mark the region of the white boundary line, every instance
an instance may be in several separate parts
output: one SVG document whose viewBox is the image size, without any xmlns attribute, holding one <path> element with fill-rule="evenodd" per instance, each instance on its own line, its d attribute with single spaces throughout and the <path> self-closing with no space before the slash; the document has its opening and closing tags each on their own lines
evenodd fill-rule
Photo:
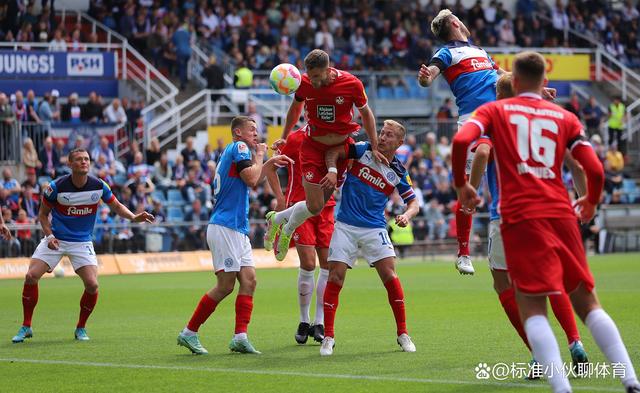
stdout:
<svg viewBox="0 0 640 393">
<path fill-rule="evenodd" d="M 519 388 L 536 389 L 548 391 L 548 385 L 507 382 L 483 381 L 469 381 L 438 379 L 391 377 L 366 375 L 310 373 L 292 371 L 272 370 L 255 370 L 224 368 L 172 366 L 134 364 L 127 364 L 55 360 L 12 358 L 0 358 L 0 362 L 28 363 L 35 364 L 66 365 L 74 366 L 137 369 L 188 371 L 261 375 L 284 376 L 336 379 L 361 380 L 392 382 L 407 382 L 425 384 L 441 384 L 483 386 L 493 386 L 497 388 Z M 574 391 L 605 392 L 619 392 L 621 388 L 595 387 L 578 386 L 573 388 Z"/>
</svg>

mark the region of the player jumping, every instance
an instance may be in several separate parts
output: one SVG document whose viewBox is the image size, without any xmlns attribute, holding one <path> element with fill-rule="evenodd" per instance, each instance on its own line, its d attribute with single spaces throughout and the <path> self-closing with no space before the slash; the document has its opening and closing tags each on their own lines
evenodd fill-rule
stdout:
<svg viewBox="0 0 640 393">
<path fill-rule="evenodd" d="M 39 219 L 45 236 L 40 242 L 31 258 L 30 265 L 25 277 L 22 298 L 24 320 L 17 334 L 11 339 L 15 343 L 20 343 L 33 336 L 32 326 L 32 317 L 39 298 L 38 282 L 45 273 L 53 271 L 64 255 L 68 256 L 76 274 L 82 279 L 85 289 L 80 301 L 80 314 L 74 335 L 76 340 L 89 341 L 85 326 L 97 302 L 98 294 L 98 263 L 91 239 L 101 199 L 118 215 L 133 222 L 154 222 L 154 216 L 146 212 L 135 214 L 117 200 L 106 183 L 100 179 L 89 175 L 90 167 L 90 155 L 85 149 L 75 148 L 68 155 L 68 162 L 72 173 L 54 180 L 45 190 L 39 212 Z"/>
<path fill-rule="evenodd" d="M 335 200 L 331 197 L 319 215 L 309 218 L 294 231 L 293 238 L 300 261 L 300 269 L 298 275 L 298 299 L 300 310 L 300 321 L 295 336 L 296 343 L 305 344 L 310 336 L 317 342 L 321 342 L 324 338 L 324 324 L 323 295 L 329 274 L 327 258 L 331 237 L 334 227 L 334 214 Z M 293 163 L 288 165 L 288 180 L 286 197 L 282 192 L 275 165 L 271 170 L 265 170 L 266 175 L 277 201 L 276 211 L 281 211 L 300 201 L 304 201 L 305 197 L 302 181 L 300 158 L 299 154 L 301 145 L 305 137 L 304 130 L 298 130 L 289 134 L 284 145 L 279 148 L 280 153 L 292 159 Z M 314 272 L 316 265 L 316 253 L 319 261 L 320 271 L 317 279 L 316 290 L 316 306 L 314 323 L 310 325 L 310 306 L 314 288 Z"/>
<path fill-rule="evenodd" d="M 523 52 L 516 56 L 513 66 L 513 87 L 517 97 L 482 105 L 465 124 L 454 139 L 452 156 L 455 182 L 462 208 L 473 210 L 479 201 L 475 190 L 465 179 L 466 152 L 471 143 L 483 134 L 489 136 L 493 144 L 500 188 L 501 231 L 509 274 L 516 292 L 516 299 L 527 337 L 537 360 L 541 363 L 554 392 L 571 392 L 571 387 L 564 371 L 558 345 L 547 319 L 546 296 L 568 292 L 576 311 L 589 329 L 596 343 L 611 363 L 620 364 L 625 371 L 621 379 L 628 392 L 640 392 L 640 386 L 627 351 L 614 322 L 602 308 L 594 290 L 594 280 L 588 265 L 576 218 L 576 213 L 582 222 L 589 222 L 593 217 L 602 192 L 604 180 L 603 168 L 594 151 L 585 139 L 582 125 L 576 116 L 556 105 L 543 100 L 541 96 L 545 79 L 545 59 L 536 52 Z M 564 155 L 567 148 L 583 168 L 587 178 L 587 193 L 575 202 L 575 212 L 562 181 L 561 169 Z"/>
<path fill-rule="evenodd" d="M 431 27 L 434 36 L 446 44 L 435 53 L 428 65 L 421 65 L 418 76 L 418 80 L 421 86 L 428 87 L 441 73 L 445 77 L 455 97 L 459 112 L 458 123 L 459 128 L 470 117 L 472 112 L 482 104 L 495 101 L 496 97 L 495 87 L 498 75 L 505 73 L 484 50 L 471 44 L 469 40 L 471 34 L 465 25 L 449 9 L 444 9 L 432 20 Z M 458 244 L 458 253 L 456 263 L 457 270 L 462 274 L 475 274 L 470 255 L 469 239 L 472 225 L 472 216 L 462 211 L 459 200 L 455 207 L 456 229 Z M 544 93 L 547 98 L 553 98 L 555 94 L 555 89 L 545 89 Z M 468 154 L 466 174 L 470 174 L 472 154 Z"/>
<path fill-rule="evenodd" d="M 353 105 L 357 108 L 362 118 L 364 128 L 369 138 L 374 157 L 382 162 L 387 159 L 378 151 L 378 145 L 374 115 L 367 103 L 367 97 L 362 82 L 353 75 L 329 66 L 329 54 L 317 48 L 308 54 L 304 60 L 306 71 L 288 111 L 283 132 L 283 138 L 274 144 L 275 149 L 282 144 L 298 121 L 304 108 L 308 122 L 303 128 L 305 135 L 300 150 L 300 157 L 305 199 L 280 212 L 268 212 L 266 218 L 269 226 L 265 242 L 265 248 L 272 248 L 277 236 L 276 258 L 281 262 L 287 254 L 291 238 L 296 228 L 310 217 L 319 215 L 334 190 L 322 189 L 318 183 L 328 172 L 335 174 L 341 182 L 348 163 L 344 160 L 339 160 L 334 167 L 327 168 L 325 164 L 325 152 L 337 146 L 346 146 L 350 135 L 360 129 L 360 125 L 353 121 Z"/>
<path fill-rule="evenodd" d="M 327 153 L 326 162 L 328 167 L 334 167 L 339 159 L 354 159 L 353 164 L 348 172 L 342 191 L 342 197 L 336 225 L 331 239 L 329 255 L 329 279 L 324 294 L 325 336 L 320 349 L 320 354 L 324 356 L 332 355 L 335 344 L 334 321 L 339 302 L 339 295 L 343 285 L 348 268 L 353 268 L 359 249 L 371 267 L 375 267 L 387 291 L 389 303 L 392 309 L 397 325 L 397 342 L 405 352 L 415 352 L 416 348 L 408 334 L 405 315 L 405 305 L 403 289 L 395 270 L 395 252 L 387 231 L 384 211 L 390 195 L 397 189 L 407 206 L 406 212 L 395 217 L 396 223 L 402 227 L 407 226 L 412 218 L 418 213 L 419 209 L 406 169 L 394 155 L 397 148 L 402 145 L 406 132 L 404 126 L 392 120 L 386 120 L 379 136 L 379 150 L 390 164 L 379 163 L 374 157 L 370 143 L 364 142 L 348 145 L 346 149 L 336 148 Z M 332 189 L 339 183 L 336 173 L 328 173 L 320 184 L 326 189 Z"/>
<path fill-rule="evenodd" d="M 187 348 L 195 354 L 207 354 L 208 352 L 201 344 L 197 333 L 200 327 L 214 311 L 219 303 L 233 292 L 236 279 L 240 283 L 235 305 L 236 316 L 235 333 L 229 345 L 230 350 L 234 352 L 259 354 L 248 339 L 247 332 L 253 308 L 253 296 L 256 285 L 255 265 L 253 260 L 249 238 L 249 222 L 248 218 L 249 202 L 249 187 L 253 188 L 262 180 L 264 169 L 274 165 L 284 166 L 291 160 L 278 154 L 262 164 L 268 146 L 258 142 L 258 135 L 255 121 L 251 117 L 239 116 L 232 120 L 231 127 L 234 142 L 227 145 L 220 159 L 216 172 L 214 183 L 215 203 L 207 231 L 207 242 L 212 254 L 213 265 L 217 280 L 217 285 L 202 296 L 190 320 L 177 339 L 177 344 Z M 255 155 L 250 151 L 255 149 Z"/>
</svg>

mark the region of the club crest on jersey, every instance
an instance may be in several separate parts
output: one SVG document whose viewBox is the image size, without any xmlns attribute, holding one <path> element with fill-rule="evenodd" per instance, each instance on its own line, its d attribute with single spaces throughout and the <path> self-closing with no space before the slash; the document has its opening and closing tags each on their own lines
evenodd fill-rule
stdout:
<svg viewBox="0 0 640 393">
<path fill-rule="evenodd" d="M 396 176 L 395 172 L 391 171 L 389 172 L 387 172 L 386 177 L 388 181 L 392 183 L 396 181 Z"/>
<path fill-rule="evenodd" d="M 300 236 L 298 232 L 295 232 L 293 238 L 296 242 L 298 241 Z"/>
<path fill-rule="evenodd" d="M 308 182 L 309 181 L 313 180 L 314 176 L 313 172 L 310 171 L 305 173 L 305 178 Z"/>
<path fill-rule="evenodd" d="M 50 197 L 53 192 L 53 190 L 51 186 L 49 184 L 44 191 L 44 195 L 48 197 Z"/>
<path fill-rule="evenodd" d="M 93 202 L 97 202 L 100 197 L 98 193 L 94 193 L 91 195 L 91 199 Z"/>
<path fill-rule="evenodd" d="M 345 102 L 345 100 L 343 96 L 340 96 L 336 97 L 336 101 L 335 99 L 336 104 L 341 105 Z"/>
<path fill-rule="evenodd" d="M 360 168 L 358 176 L 367 181 L 374 186 L 378 187 L 382 190 L 384 190 L 386 185 L 385 180 L 380 177 L 373 175 L 368 167 L 363 167 L 361 168 Z"/>
<path fill-rule="evenodd" d="M 224 263 L 225 267 L 229 268 L 233 266 L 233 259 L 231 258 L 226 258 L 224 261 Z"/>
<path fill-rule="evenodd" d="M 246 152 L 248 151 L 248 147 L 244 142 L 240 142 L 239 144 L 238 142 L 238 151 L 241 152 Z"/>
</svg>

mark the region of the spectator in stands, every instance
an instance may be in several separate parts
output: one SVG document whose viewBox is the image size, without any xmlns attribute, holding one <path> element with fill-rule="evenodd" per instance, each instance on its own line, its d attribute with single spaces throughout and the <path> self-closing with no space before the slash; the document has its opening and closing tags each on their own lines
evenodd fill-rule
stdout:
<svg viewBox="0 0 640 393">
<path fill-rule="evenodd" d="M 126 153 L 125 158 L 125 163 L 127 167 L 131 166 L 133 164 L 135 157 L 138 152 L 140 152 L 140 144 L 137 139 L 132 139 L 129 145 L 129 151 Z"/>
<path fill-rule="evenodd" d="M 427 222 L 428 232 L 428 240 L 434 240 L 436 239 L 441 240 L 445 238 L 448 230 L 443 211 L 444 211 L 443 206 L 439 204 L 437 199 L 434 198 L 430 200 L 428 207 L 426 207 L 424 212 L 424 216 Z"/>
<path fill-rule="evenodd" d="M 396 155 L 400 161 L 406 168 L 410 167 L 413 156 L 413 152 L 416 147 L 416 140 L 414 135 L 410 134 L 406 138 L 404 143 L 396 150 Z"/>
<path fill-rule="evenodd" d="M 587 104 L 582 108 L 581 117 L 585 121 L 586 125 L 586 130 L 589 138 L 595 134 L 599 134 L 604 114 L 600 108 L 595 98 L 596 97 L 591 96 Z"/>
<path fill-rule="evenodd" d="M 52 113 L 52 120 L 55 121 L 60 121 L 61 119 L 61 109 L 60 104 L 58 100 L 60 94 L 58 90 L 54 88 L 51 92 L 51 98 L 50 105 Z"/>
<path fill-rule="evenodd" d="M 22 182 L 21 187 L 23 188 L 29 185 L 32 187 L 32 191 L 34 196 L 38 199 L 40 198 L 41 191 L 41 187 L 37 180 L 37 178 L 36 171 L 33 169 L 29 169 L 26 173 L 26 179 Z"/>
<path fill-rule="evenodd" d="M 25 103 L 27 110 L 27 121 L 34 123 L 41 123 L 39 116 L 37 115 L 38 107 L 38 102 L 36 101 L 35 92 L 31 89 L 27 91 L 27 95 Z"/>
<path fill-rule="evenodd" d="M 60 164 L 56 169 L 56 177 L 65 174 L 70 173 L 70 169 L 67 165 L 68 161 L 68 155 L 67 157 L 68 152 L 66 149 L 64 141 L 62 139 L 58 139 L 55 144 L 55 151 L 59 159 Z"/>
<path fill-rule="evenodd" d="M 26 122 L 28 117 L 28 109 L 25 104 L 23 95 L 22 91 L 18 90 L 15 93 L 15 101 L 12 106 L 12 110 L 14 114 L 17 121 L 22 122 Z"/>
<path fill-rule="evenodd" d="M 142 178 L 143 181 L 150 177 L 151 173 L 151 169 L 144 161 L 144 157 L 142 152 L 139 151 L 135 153 L 134 162 L 128 166 L 127 173 L 129 179 L 136 178 Z"/>
<path fill-rule="evenodd" d="M 614 143 L 609 145 L 604 165 L 605 169 L 605 189 L 610 195 L 614 190 L 622 188 L 623 179 L 624 158 L 621 152 L 617 149 L 617 145 Z"/>
<path fill-rule="evenodd" d="M 142 211 L 151 210 L 152 206 L 152 201 L 151 194 L 154 190 L 153 182 L 141 180 L 131 185 L 129 188 L 134 187 L 134 191 L 132 195 L 132 203 L 135 210 L 140 210 L 139 207 L 142 206 L 143 207 Z"/>
<path fill-rule="evenodd" d="M 107 106 L 104 110 L 104 117 L 106 122 L 122 124 L 127 122 L 127 116 L 124 110 L 120 104 L 120 100 L 118 98 L 114 98 L 111 103 L 111 104 Z"/>
<path fill-rule="evenodd" d="M 214 160 L 217 164 L 219 162 L 220 158 L 224 151 L 226 147 L 225 143 L 223 138 L 218 138 L 217 141 L 217 147 L 215 151 L 214 152 Z"/>
<path fill-rule="evenodd" d="M 132 45 L 142 53 L 145 53 L 147 49 L 147 41 L 150 35 L 152 30 L 150 20 L 147 16 L 147 12 L 139 12 L 136 17 L 135 22 L 132 29 L 132 36 L 131 41 Z"/>
<path fill-rule="evenodd" d="M 4 240 L 1 236 L 0 238 L 0 257 L 4 258 L 7 257 L 18 257 L 21 253 L 19 240 L 15 236 L 8 240 Z M 2 206 L 2 214 L 5 225 L 10 225 L 15 223 L 12 216 L 12 211 L 8 208 Z M 1 186 L 0 191 L 2 191 Z"/>
<path fill-rule="evenodd" d="M 193 203 L 194 200 L 199 199 L 202 201 L 206 201 L 210 199 L 211 191 L 210 187 L 202 182 L 198 175 L 198 171 L 194 168 L 190 168 L 187 173 L 187 177 L 184 185 L 180 187 L 181 192 L 184 199 L 190 203 Z"/>
<path fill-rule="evenodd" d="M 38 157 L 38 153 L 36 150 L 32 139 L 28 137 L 24 139 L 22 150 L 22 163 L 26 172 L 32 169 L 34 173 L 42 167 L 42 163 L 40 161 Z"/>
<path fill-rule="evenodd" d="M 266 130 L 267 132 L 266 124 L 262 115 L 257 111 L 255 101 L 249 101 L 247 107 L 247 116 L 251 118 L 255 121 L 259 141 L 264 141 L 266 136 Z"/>
<path fill-rule="evenodd" d="M 620 39 L 620 35 L 618 31 L 614 31 L 612 36 L 607 42 L 605 46 L 607 52 L 619 60 L 626 63 L 629 60 L 626 58 L 626 54 L 624 46 Z"/>
<path fill-rule="evenodd" d="M 21 251 L 23 256 L 30 256 L 35 249 L 35 243 L 32 237 L 31 230 L 27 228 L 28 229 L 21 229 L 17 230 L 16 237 L 19 241 L 21 246 Z M 25 210 L 21 209 L 19 211 L 17 220 L 14 222 L 17 224 L 27 225 L 34 224 L 34 220 L 29 218 Z"/>
<path fill-rule="evenodd" d="M 67 44 L 64 38 L 64 33 L 62 28 L 57 28 L 54 33 L 54 37 L 49 44 L 48 51 L 53 52 L 67 52 Z"/>
<path fill-rule="evenodd" d="M 3 93 L 0 93 L 0 122 L 7 124 L 12 124 L 16 119 L 15 115 L 13 111 L 12 107 L 8 101 L 7 95 Z"/>
<path fill-rule="evenodd" d="M 146 151 L 146 161 L 149 166 L 154 166 L 157 161 L 159 160 L 162 153 L 159 138 L 155 137 L 151 139 L 149 147 Z"/>
<path fill-rule="evenodd" d="M 211 160 L 215 162 L 215 155 L 213 151 L 212 150 L 211 145 L 207 143 L 204 148 L 203 152 L 200 156 L 200 162 L 203 169 L 203 170 L 207 168 L 207 163 Z"/>
<path fill-rule="evenodd" d="M 350 40 L 351 52 L 355 55 L 365 55 L 367 48 L 367 43 L 364 37 L 364 30 L 362 27 L 358 27 L 351 35 Z"/>
<path fill-rule="evenodd" d="M 239 66 L 235 73 L 234 78 L 234 86 L 238 89 L 250 89 L 253 84 L 253 72 L 249 69 L 246 61 L 243 60 L 239 62 Z"/>
<path fill-rule="evenodd" d="M 40 202 L 38 198 L 34 196 L 32 186 L 29 184 L 25 184 L 21 196 L 19 200 L 19 208 L 25 211 L 28 218 L 32 219 L 36 219 L 38 216 Z"/>
<path fill-rule="evenodd" d="M 89 95 L 87 103 L 83 106 L 82 115 L 83 121 L 91 123 L 100 123 L 102 120 L 103 108 L 99 101 L 97 93 L 93 90 Z"/>
<path fill-rule="evenodd" d="M 626 107 L 619 96 L 615 96 L 609 107 L 609 116 L 608 123 L 609 135 L 608 144 L 611 145 L 614 143 L 620 148 L 622 140 L 622 134 L 627 119 L 626 114 Z M 624 153 L 624 149 L 620 149 L 620 150 Z"/>
<path fill-rule="evenodd" d="M 454 118 L 452 111 L 452 103 L 450 98 L 445 98 L 443 102 L 443 103 L 438 110 L 436 117 L 439 120 L 445 121 L 449 121 Z"/>
<path fill-rule="evenodd" d="M 190 249 L 194 249 L 198 250 L 203 248 L 206 241 L 205 235 L 206 235 L 204 228 L 209 219 L 207 212 L 202 209 L 202 204 L 199 199 L 195 199 L 192 203 L 192 207 L 185 217 L 185 221 L 193 224 L 188 227 L 185 240 L 191 247 Z"/>
<path fill-rule="evenodd" d="M 42 176 L 50 176 L 53 180 L 56 176 L 56 170 L 60 165 L 60 161 L 58 153 L 54 148 L 53 141 L 51 137 L 46 137 L 44 140 L 43 146 L 39 152 L 39 160 L 42 164 L 40 168 L 39 175 Z"/>
<path fill-rule="evenodd" d="M 74 52 L 84 52 L 88 49 L 86 47 L 83 43 L 82 45 L 83 40 L 81 34 L 80 28 L 76 28 L 72 33 L 70 42 L 69 47 L 69 51 Z"/>
<path fill-rule="evenodd" d="M 186 19 L 183 22 L 175 32 L 172 37 L 172 41 L 175 47 L 176 59 L 178 67 L 178 73 L 180 81 L 180 89 L 184 91 L 187 81 L 187 72 L 188 62 L 191 56 L 191 27 Z"/>
<path fill-rule="evenodd" d="M 160 159 L 154 164 L 153 181 L 158 189 L 165 191 L 173 185 L 173 170 L 168 160 L 166 151 L 161 153 Z"/>
<path fill-rule="evenodd" d="M 438 143 L 437 148 L 437 153 L 440 158 L 445 159 L 446 157 L 451 155 L 451 145 L 448 138 L 444 135 L 440 137 L 439 145 Z"/>
<path fill-rule="evenodd" d="M 131 3 L 127 3 L 129 4 L 125 6 L 124 12 L 120 18 L 119 23 L 119 27 L 118 32 L 127 38 L 131 38 L 133 30 L 135 23 L 135 5 Z"/>
<path fill-rule="evenodd" d="M 193 162 L 198 162 L 198 154 L 194 147 L 194 138 L 190 136 L 186 140 L 186 144 L 181 152 L 185 165 L 190 167 L 195 163 Z"/>
<path fill-rule="evenodd" d="M 21 191 L 20 183 L 13 176 L 12 171 L 8 168 L 4 168 L 2 173 L 3 177 L 2 181 L 0 184 L 6 193 L 6 199 L 7 199 L 17 204 Z"/>
<path fill-rule="evenodd" d="M 48 135 L 51 123 L 53 119 L 53 112 L 51 108 L 51 102 L 52 98 L 51 97 L 50 92 L 45 92 L 43 98 L 38 107 L 37 115 L 41 122 L 44 129 L 46 135 Z"/>
<path fill-rule="evenodd" d="M 116 174 L 116 170 L 115 165 L 110 165 L 107 160 L 107 156 L 104 154 L 99 154 L 97 160 L 94 161 L 92 169 L 94 176 L 98 177 L 104 181 L 110 186 L 114 185 L 114 181 L 113 178 Z"/>
<path fill-rule="evenodd" d="M 222 69 L 218 66 L 216 56 L 213 55 L 209 57 L 209 62 L 207 66 L 202 71 L 202 77 L 205 78 L 207 84 L 207 88 L 215 90 L 222 89 L 224 88 L 224 73 Z M 219 99 L 219 95 L 212 96 L 212 100 L 216 101 Z"/>
<path fill-rule="evenodd" d="M 95 227 L 93 239 L 96 253 L 104 253 L 109 252 L 109 245 L 116 234 L 116 230 L 112 226 L 114 222 L 113 218 L 109 216 L 110 211 L 108 207 L 104 206 L 100 208 L 100 213 L 96 219 L 96 224 L 99 224 Z M 102 227 L 102 225 L 106 226 L 107 228 Z"/>
<path fill-rule="evenodd" d="M 69 122 L 77 124 L 81 123 L 82 115 L 82 109 L 79 103 L 78 98 L 79 100 L 78 94 L 74 92 L 70 95 L 67 103 L 62 107 L 61 114 L 61 121 Z"/>
</svg>

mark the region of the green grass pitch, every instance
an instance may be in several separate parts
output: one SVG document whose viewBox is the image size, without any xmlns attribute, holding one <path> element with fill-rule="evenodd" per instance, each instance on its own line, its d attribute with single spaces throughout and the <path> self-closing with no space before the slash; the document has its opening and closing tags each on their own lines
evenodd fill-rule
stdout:
<svg viewBox="0 0 640 393">
<path fill-rule="evenodd" d="M 213 273 L 154 274 L 102 277 L 98 304 L 86 327 L 92 341 L 84 343 L 74 342 L 73 335 L 83 285 L 77 277 L 41 281 L 40 300 L 33 319 L 34 337 L 23 344 L 12 344 L 10 340 L 21 323 L 21 280 L 0 281 L 0 392 L 7 392 L 311 392 L 375 392 L 379 391 L 454 392 L 549 392 L 546 381 L 527 382 L 517 378 L 504 381 L 476 379 L 475 367 L 480 362 L 490 364 L 529 361 L 529 354 L 510 325 L 492 288 L 490 274 L 485 260 L 476 259 L 476 276 L 458 276 L 452 261 L 426 262 L 405 259 L 398 264 L 398 272 L 404 286 L 409 330 L 418 350 L 415 354 L 401 353 L 395 341 L 395 326 L 384 288 L 373 269 L 358 267 L 348 272 L 336 319 L 336 346 L 334 357 L 320 358 L 318 344 L 296 345 L 293 337 L 298 321 L 296 286 L 297 269 L 259 270 L 253 317 L 248 331 L 255 347 L 264 353 L 259 356 L 231 354 L 226 347 L 233 332 L 235 294 L 226 299 L 200 331 L 202 343 L 211 353 L 207 356 L 195 356 L 176 344 L 176 337 L 187 321 L 201 295 L 216 282 Z M 640 367 L 640 284 L 640 254 L 625 254 L 589 258 L 601 301 L 617 323 L 634 362 Z M 623 391 L 618 381 L 610 377 L 572 381 L 575 392 Z M 593 362 L 605 362 L 586 329 L 579 321 L 584 344 Z M 555 320 L 551 318 L 565 361 L 570 361 L 565 337 Z"/>
</svg>

